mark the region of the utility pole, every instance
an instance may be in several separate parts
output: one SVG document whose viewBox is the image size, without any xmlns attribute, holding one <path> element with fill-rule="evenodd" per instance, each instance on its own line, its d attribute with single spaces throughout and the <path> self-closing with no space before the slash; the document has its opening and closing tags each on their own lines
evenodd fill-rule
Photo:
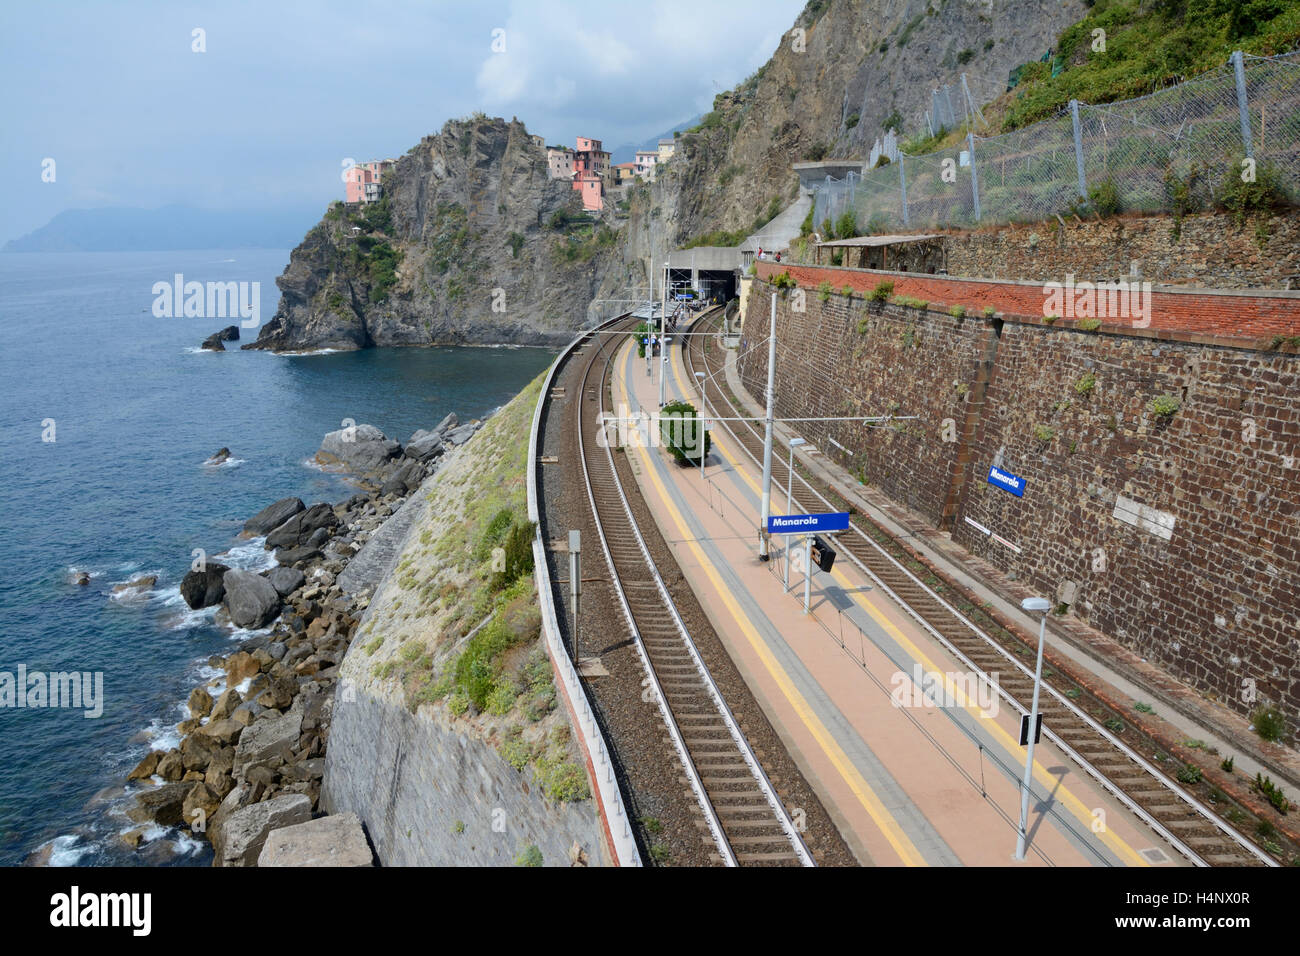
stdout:
<svg viewBox="0 0 1300 956">
<path fill-rule="evenodd" d="M 759 560 L 765 561 L 769 560 L 767 526 L 770 515 L 774 413 L 774 369 L 776 354 L 776 339 L 775 326 L 777 294 L 773 292 L 771 298 L 768 358 L 764 449 L 761 491 L 761 506 Z"/>
<path fill-rule="evenodd" d="M 661 410 L 665 404 L 665 371 L 667 359 L 667 351 L 664 339 L 665 335 L 668 274 L 668 261 L 664 262 L 664 274 L 661 292 L 662 302 L 659 340 L 661 351 L 659 367 L 659 391 L 658 402 Z"/>
</svg>

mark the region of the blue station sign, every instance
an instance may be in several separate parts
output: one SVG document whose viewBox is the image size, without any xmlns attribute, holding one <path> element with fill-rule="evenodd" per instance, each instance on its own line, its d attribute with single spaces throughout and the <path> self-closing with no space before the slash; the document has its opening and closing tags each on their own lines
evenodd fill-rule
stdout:
<svg viewBox="0 0 1300 956">
<path fill-rule="evenodd" d="M 1002 470 L 995 466 L 990 468 L 987 478 L 988 483 L 1007 491 L 1018 497 L 1023 497 L 1026 483 L 1026 479 Z"/>
<path fill-rule="evenodd" d="M 836 513 L 801 514 L 795 515 L 769 515 L 767 531 L 771 534 L 811 534 L 825 532 L 844 531 L 849 528 L 849 512 Z"/>
</svg>

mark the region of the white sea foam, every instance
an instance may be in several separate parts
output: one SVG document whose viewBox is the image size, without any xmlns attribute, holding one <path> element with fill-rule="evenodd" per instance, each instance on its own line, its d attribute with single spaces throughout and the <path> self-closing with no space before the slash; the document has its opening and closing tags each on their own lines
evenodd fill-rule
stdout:
<svg viewBox="0 0 1300 956">
<path fill-rule="evenodd" d="M 120 591 L 112 590 L 122 585 L 130 584 L 134 580 L 143 576 L 161 577 L 163 571 L 157 570 L 151 570 L 142 574 L 132 574 L 120 581 L 113 582 L 109 595 L 110 599 L 117 602 L 128 602 L 132 603 L 155 599 L 162 600 L 166 589 L 159 589 L 155 586 L 151 587 L 132 587 L 124 588 Z M 179 587 L 176 592 L 179 596 Z"/>
<path fill-rule="evenodd" d="M 319 355 L 331 354 L 343 351 L 342 349 L 328 348 L 323 348 L 314 350 L 286 351 L 278 354 L 288 357 L 307 357 Z"/>
<path fill-rule="evenodd" d="M 246 459 L 230 457 L 220 462 L 214 462 L 210 460 L 205 460 L 202 464 L 203 467 L 212 469 L 221 468 L 235 468 L 247 462 Z"/>
<path fill-rule="evenodd" d="M 203 849 L 204 843 L 196 838 L 187 830 L 179 830 L 175 842 L 178 855 L 192 855 L 198 853 Z"/>
<path fill-rule="evenodd" d="M 166 751 L 180 747 L 181 735 L 176 728 L 177 721 L 167 721 L 163 718 L 154 718 L 145 730 L 146 744 L 149 750 Z M 184 716 L 189 716 L 184 704 L 176 706 Z"/>
<path fill-rule="evenodd" d="M 265 536 L 258 536 L 237 544 L 225 551 L 212 556 L 214 560 L 232 567 L 244 570 L 259 571 L 274 568 L 277 564 L 273 552 L 264 548 Z"/>
<path fill-rule="evenodd" d="M 50 866 L 65 867 L 75 866 L 88 853 L 92 850 L 91 846 L 80 843 L 80 838 L 76 835 L 61 835 L 38 848 L 38 852 L 47 846 L 51 847 L 48 859 Z"/>
</svg>

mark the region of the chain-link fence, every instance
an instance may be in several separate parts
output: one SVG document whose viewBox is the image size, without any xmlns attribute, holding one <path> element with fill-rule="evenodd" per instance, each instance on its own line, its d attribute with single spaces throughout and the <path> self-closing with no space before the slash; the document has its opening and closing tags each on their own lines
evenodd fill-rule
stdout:
<svg viewBox="0 0 1300 956">
<path fill-rule="evenodd" d="M 1279 187 L 1300 198 L 1300 52 L 1268 58 L 1236 54 L 1225 67 L 1141 98 L 1095 106 L 1074 102 L 1065 114 L 995 137 L 968 136 L 963 147 L 914 156 L 901 153 L 899 161 L 838 180 L 830 178 L 815 191 L 814 229 L 842 234 L 841 219 L 851 211 L 856 233 L 994 223 L 1041 221 L 1069 209 L 1087 197 L 1120 211 L 1168 212 L 1203 206 L 1217 198 L 1231 177 L 1258 175 L 1265 164 L 1277 172 Z"/>
</svg>

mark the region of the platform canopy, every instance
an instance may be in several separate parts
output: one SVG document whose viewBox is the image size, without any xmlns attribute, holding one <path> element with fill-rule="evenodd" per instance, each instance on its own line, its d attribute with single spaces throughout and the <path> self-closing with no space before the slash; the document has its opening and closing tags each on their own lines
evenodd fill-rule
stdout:
<svg viewBox="0 0 1300 956">
<path fill-rule="evenodd" d="M 941 237 L 941 234 L 904 234 L 902 235 L 886 235 L 864 236 L 845 239 L 826 241 L 818 243 L 818 247 L 875 247 L 932 240 Z"/>
</svg>

